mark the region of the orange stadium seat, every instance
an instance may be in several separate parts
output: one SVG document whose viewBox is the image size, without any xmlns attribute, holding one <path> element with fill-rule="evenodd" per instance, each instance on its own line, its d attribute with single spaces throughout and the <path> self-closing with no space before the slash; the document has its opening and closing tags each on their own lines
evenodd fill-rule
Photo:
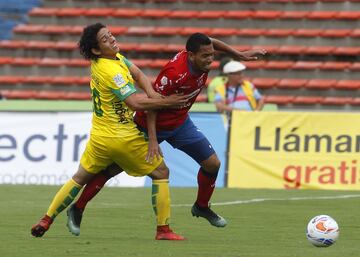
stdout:
<svg viewBox="0 0 360 257">
<path fill-rule="evenodd" d="M 72 25 L 68 31 L 69 34 L 74 34 L 79 35 L 83 32 L 84 26 L 78 25 L 74 25 L 73 27 Z"/>
<path fill-rule="evenodd" d="M 69 60 L 64 58 L 44 58 L 40 60 L 38 64 L 40 66 L 55 66 L 53 67 L 61 66 L 66 64 L 67 65 Z"/>
<path fill-rule="evenodd" d="M 139 44 L 137 43 L 118 43 L 118 45 L 121 51 L 125 51 L 126 52 L 131 51 L 135 51 L 139 50 Z"/>
<path fill-rule="evenodd" d="M 360 89 L 360 80 L 339 80 L 334 86 L 334 88 L 339 89 L 357 90 Z"/>
<path fill-rule="evenodd" d="M 85 86 L 84 85 L 88 86 L 91 80 L 92 79 L 88 76 L 85 76 L 81 77 L 77 77 L 77 84 L 81 86 Z"/>
<path fill-rule="evenodd" d="M 121 35 L 125 34 L 126 33 L 128 29 L 127 27 L 119 26 L 108 26 L 108 28 L 114 36 Z"/>
<path fill-rule="evenodd" d="M 355 97 L 351 100 L 350 104 L 353 105 L 360 105 L 360 97 Z"/>
<path fill-rule="evenodd" d="M 359 38 L 360 36 L 360 29 L 355 29 L 351 32 L 350 36 L 353 37 Z"/>
<path fill-rule="evenodd" d="M 53 25 L 44 25 L 44 26 L 41 32 L 45 34 L 68 34 L 72 27 L 71 26 Z"/>
<path fill-rule="evenodd" d="M 264 29 L 253 29 L 247 28 L 249 29 L 238 29 L 237 31 L 237 35 L 240 36 L 244 36 L 257 37 L 262 35 L 265 34 L 266 30 Z"/>
<path fill-rule="evenodd" d="M 70 59 L 66 61 L 66 65 L 74 67 L 85 67 L 90 66 L 90 61 L 83 59 Z"/>
<path fill-rule="evenodd" d="M 266 61 L 261 60 L 259 61 L 250 61 L 246 62 L 246 65 L 247 69 L 260 69 L 264 67 L 266 67 L 267 63 Z"/>
<path fill-rule="evenodd" d="M 150 27 L 136 26 L 137 27 L 133 26 L 127 29 L 126 34 L 131 35 L 141 36 L 145 36 L 151 34 L 154 30 L 155 29 L 154 27 Z"/>
<path fill-rule="evenodd" d="M 27 58 L 21 57 L 17 57 L 13 59 L 12 65 L 21 66 L 30 66 L 37 65 L 40 61 L 40 59 L 38 58 Z"/>
<path fill-rule="evenodd" d="M 255 78 L 251 80 L 254 85 L 258 88 L 262 88 L 262 89 L 266 88 L 270 88 L 277 87 L 275 86 L 279 83 L 280 79 L 272 78 Z"/>
<path fill-rule="evenodd" d="M 336 13 L 335 18 L 337 19 L 354 20 L 359 19 L 360 17 L 360 11 L 340 11 Z"/>
<path fill-rule="evenodd" d="M 100 17 L 104 17 L 111 16 L 114 11 L 114 8 L 90 8 L 86 10 L 81 14 L 85 16 Z"/>
<path fill-rule="evenodd" d="M 5 98 L 10 99 L 30 99 L 34 98 L 37 92 L 38 91 L 32 90 L 5 90 L 1 91 L 1 93 Z"/>
<path fill-rule="evenodd" d="M 352 100 L 352 98 L 350 97 L 324 97 L 324 98 L 321 103 L 321 104 L 328 105 L 343 105 L 350 104 Z"/>
<path fill-rule="evenodd" d="M 295 96 L 292 101 L 292 103 L 297 104 L 310 104 L 308 105 L 318 104 L 322 102 L 323 98 L 324 97 L 307 96 Z"/>
<path fill-rule="evenodd" d="M 240 11 L 234 10 L 229 10 L 231 11 L 227 11 L 224 15 L 224 18 L 227 19 L 248 19 L 253 17 L 254 11 L 246 10 L 238 10 Z"/>
<path fill-rule="evenodd" d="M 292 68 L 295 70 L 311 70 L 318 69 L 322 64 L 322 62 L 312 61 L 296 61 Z"/>
<path fill-rule="evenodd" d="M 115 9 L 112 14 L 113 17 L 128 18 L 134 18 L 139 17 L 142 11 L 141 9 L 129 9 L 117 8 L 119 9 Z"/>
<path fill-rule="evenodd" d="M 150 60 L 149 67 L 154 68 L 161 69 L 164 65 L 168 63 L 169 60 L 167 59 L 157 59 L 155 60 Z"/>
<path fill-rule="evenodd" d="M 335 48 L 333 54 L 340 55 L 342 55 L 355 56 L 360 54 L 360 47 L 340 47 L 342 46 Z"/>
<path fill-rule="evenodd" d="M 170 36 L 177 35 L 184 29 L 181 27 L 155 27 L 155 28 L 152 33 L 153 35 L 162 36 Z"/>
<path fill-rule="evenodd" d="M 219 19 L 225 16 L 226 11 L 219 11 L 207 10 L 205 11 L 199 11 L 197 15 L 197 18 L 200 19 Z"/>
<path fill-rule="evenodd" d="M 168 10 L 154 9 L 145 9 L 139 14 L 143 17 L 152 18 L 156 18 L 161 19 L 167 17 L 172 12 Z"/>
<path fill-rule="evenodd" d="M 328 70 L 344 70 L 350 67 L 351 63 L 352 62 L 326 62 L 321 65 L 321 69 Z"/>
<path fill-rule="evenodd" d="M 316 37 L 320 35 L 322 31 L 321 29 L 298 29 L 293 32 L 293 36 L 298 37 Z"/>
<path fill-rule="evenodd" d="M 187 19 L 196 18 L 198 13 L 198 11 L 189 11 L 177 10 L 173 10 L 175 11 L 171 11 L 168 16 L 170 18 L 183 19 Z"/>
<path fill-rule="evenodd" d="M 49 91 L 41 90 L 43 91 L 38 91 L 34 96 L 34 98 L 39 99 L 56 100 L 60 100 L 65 98 L 65 92 L 63 91 Z"/>
<path fill-rule="evenodd" d="M 308 19 L 315 19 L 322 20 L 331 19 L 335 16 L 337 12 L 335 11 L 312 11 L 314 12 L 310 12 L 307 16 Z"/>
<path fill-rule="evenodd" d="M 237 29 L 227 28 L 213 28 L 215 29 L 211 29 L 209 33 L 210 36 L 231 36 L 236 34 L 237 33 Z"/>
<path fill-rule="evenodd" d="M 278 85 L 277 86 L 278 88 L 291 89 L 298 89 L 304 87 L 307 82 L 307 80 L 305 79 L 281 79 Z"/>
<path fill-rule="evenodd" d="M 305 54 L 314 55 L 327 55 L 333 53 L 335 49 L 335 47 L 331 46 L 310 46 L 306 48 L 305 53 Z"/>
<path fill-rule="evenodd" d="M 299 55 L 303 54 L 307 48 L 306 46 L 296 46 L 289 45 L 285 46 L 281 46 L 278 48 L 278 52 L 282 54 Z"/>
<path fill-rule="evenodd" d="M 185 48 L 183 44 L 168 44 L 166 48 L 164 49 L 163 50 L 163 51 L 170 52 L 178 52 L 184 50 Z"/>
<path fill-rule="evenodd" d="M 356 62 L 352 63 L 349 67 L 349 70 L 354 71 L 360 71 L 360 62 Z"/>
<path fill-rule="evenodd" d="M 294 61 L 270 61 L 266 63 L 265 67 L 268 69 L 273 69 L 280 70 L 291 69 L 295 63 Z"/>
<path fill-rule="evenodd" d="M 23 41 L 17 40 L 19 41 L 11 40 L 4 40 L 0 41 L 0 48 L 6 48 L 13 49 L 24 48 L 28 45 L 28 41 Z"/>
<path fill-rule="evenodd" d="M 280 17 L 280 18 L 285 19 L 301 19 L 306 18 L 309 13 L 308 11 L 284 11 Z"/>
<path fill-rule="evenodd" d="M 259 19 L 275 19 L 279 18 L 282 14 L 282 11 L 278 11 L 268 10 L 263 11 L 259 10 L 261 11 L 256 11 L 252 14 L 252 18 Z"/>
<path fill-rule="evenodd" d="M 32 34 L 37 34 L 42 32 L 44 28 L 44 25 L 35 25 L 19 24 L 13 30 L 14 33 Z"/>
<path fill-rule="evenodd" d="M 69 100 L 90 100 L 91 98 L 91 94 L 88 92 L 66 92 L 64 95 L 64 99 Z"/>
<path fill-rule="evenodd" d="M 305 87 L 308 89 L 329 89 L 333 87 L 337 82 L 336 80 L 332 79 L 311 79 L 306 83 Z"/>
<path fill-rule="evenodd" d="M 350 35 L 352 31 L 353 30 L 347 29 L 326 29 L 328 30 L 323 30 L 320 34 L 320 36 L 325 37 L 337 38 L 346 37 Z"/>
<path fill-rule="evenodd" d="M 287 37 L 293 34 L 295 30 L 291 29 L 269 29 L 265 31 L 265 35 L 267 36 L 276 37 Z"/>
<path fill-rule="evenodd" d="M 9 57 L 0 57 L 0 65 L 12 64 L 14 59 L 15 58 Z"/>
<path fill-rule="evenodd" d="M 61 42 L 56 42 L 55 45 L 53 43 L 55 42 L 49 42 L 51 43 L 51 47 L 58 49 L 72 51 L 72 50 L 76 50 L 78 49 L 77 42 L 59 41 Z M 48 42 L 43 42 L 46 43 Z"/>
<path fill-rule="evenodd" d="M 281 105 L 291 104 L 293 101 L 294 100 L 294 96 L 270 95 L 266 95 L 264 98 L 265 102 L 267 103 L 271 103 Z"/>
<path fill-rule="evenodd" d="M 74 85 L 78 85 L 78 77 L 62 76 L 56 76 L 58 77 L 53 77 L 51 81 L 50 82 L 51 84 L 62 85 L 70 85 L 68 86 Z"/>
<path fill-rule="evenodd" d="M 0 85 L 15 85 L 23 82 L 23 77 L 19 76 L 0 76 Z"/>
</svg>

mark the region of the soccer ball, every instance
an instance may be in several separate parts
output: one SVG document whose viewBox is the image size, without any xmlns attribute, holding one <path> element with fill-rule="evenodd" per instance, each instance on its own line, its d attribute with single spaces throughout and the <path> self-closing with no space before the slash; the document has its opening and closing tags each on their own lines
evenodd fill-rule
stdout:
<svg viewBox="0 0 360 257">
<path fill-rule="evenodd" d="M 330 246 L 335 243 L 339 236 L 339 227 L 337 223 L 334 219 L 327 215 L 320 215 L 311 219 L 307 226 L 307 229 L 306 234 L 307 238 L 314 246 L 321 247 L 326 247 Z"/>
</svg>

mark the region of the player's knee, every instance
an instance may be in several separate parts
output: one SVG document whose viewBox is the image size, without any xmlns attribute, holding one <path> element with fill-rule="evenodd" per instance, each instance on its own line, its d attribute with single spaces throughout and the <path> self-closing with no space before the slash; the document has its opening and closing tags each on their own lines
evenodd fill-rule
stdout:
<svg viewBox="0 0 360 257">
<path fill-rule="evenodd" d="M 166 166 L 164 162 L 163 162 L 150 174 L 148 175 L 153 179 L 168 179 L 169 177 L 169 170 L 167 166 Z"/>
<path fill-rule="evenodd" d="M 202 168 L 208 172 L 208 173 L 217 174 L 220 168 L 221 163 L 216 154 L 214 154 L 211 156 L 206 160 L 201 163 Z"/>
</svg>

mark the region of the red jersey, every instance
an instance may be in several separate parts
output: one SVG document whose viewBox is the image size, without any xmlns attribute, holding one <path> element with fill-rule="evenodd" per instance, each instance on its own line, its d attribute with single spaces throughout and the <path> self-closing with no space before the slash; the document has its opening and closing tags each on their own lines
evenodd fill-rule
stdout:
<svg viewBox="0 0 360 257">
<path fill-rule="evenodd" d="M 182 93 L 185 95 L 191 95 L 191 96 L 187 103 L 183 106 L 177 109 L 162 109 L 157 112 L 156 126 L 157 130 L 172 130 L 180 126 L 185 121 L 188 116 L 188 112 L 199 94 L 204 87 L 208 76 L 208 72 L 196 73 L 192 70 L 187 51 L 181 51 L 163 67 L 158 76 L 154 85 L 153 86 L 155 91 L 165 96 L 177 93 Z M 137 111 L 135 117 L 135 122 L 145 128 L 147 127 L 146 120 L 146 114 L 142 111 Z"/>
</svg>

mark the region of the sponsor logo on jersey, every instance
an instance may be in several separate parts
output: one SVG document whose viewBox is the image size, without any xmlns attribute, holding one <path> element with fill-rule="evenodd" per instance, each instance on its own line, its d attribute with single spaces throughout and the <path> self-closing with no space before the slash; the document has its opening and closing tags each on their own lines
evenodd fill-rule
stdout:
<svg viewBox="0 0 360 257">
<path fill-rule="evenodd" d="M 161 85 L 163 86 L 167 85 L 168 81 L 168 78 L 165 76 L 163 76 L 160 81 Z"/>
<path fill-rule="evenodd" d="M 129 85 L 126 85 L 120 88 L 120 94 L 124 96 L 131 91 L 131 89 Z"/>
<path fill-rule="evenodd" d="M 113 79 L 115 83 L 118 87 L 121 87 L 127 83 L 121 74 L 116 74 Z"/>
</svg>

